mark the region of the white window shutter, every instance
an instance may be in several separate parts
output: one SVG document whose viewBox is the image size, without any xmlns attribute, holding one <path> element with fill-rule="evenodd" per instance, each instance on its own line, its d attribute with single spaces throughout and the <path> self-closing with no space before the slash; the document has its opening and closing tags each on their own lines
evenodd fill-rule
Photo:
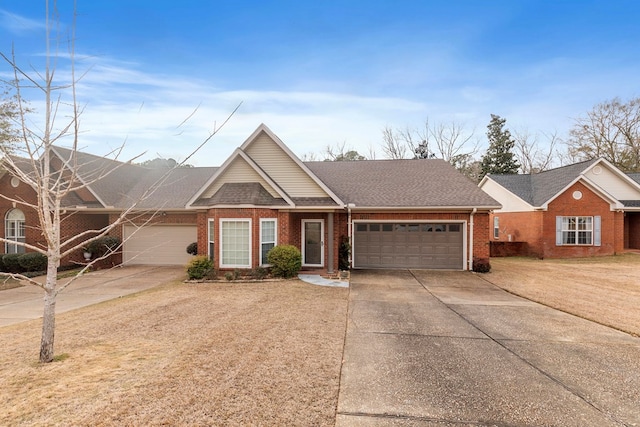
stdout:
<svg viewBox="0 0 640 427">
<path fill-rule="evenodd" d="M 594 246 L 601 246 L 601 216 L 594 216 Z"/>
<path fill-rule="evenodd" d="M 563 217 L 561 216 L 556 216 L 556 245 L 559 246 L 563 245 L 562 227 L 563 221 Z"/>
</svg>

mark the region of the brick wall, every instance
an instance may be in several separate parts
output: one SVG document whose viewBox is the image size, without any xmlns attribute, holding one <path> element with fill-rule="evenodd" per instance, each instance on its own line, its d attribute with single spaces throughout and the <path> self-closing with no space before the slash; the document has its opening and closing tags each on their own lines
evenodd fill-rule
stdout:
<svg viewBox="0 0 640 427">
<path fill-rule="evenodd" d="M 526 245 L 519 245 L 518 247 L 522 252 L 516 255 L 526 256 L 543 257 L 542 233 L 543 233 L 543 211 L 532 211 L 530 212 L 495 212 L 491 214 L 489 219 L 490 231 L 490 240 L 494 242 L 526 242 Z M 497 217 L 499 222 L 499 232 L 497 240 L 494 236 L 494 218 Z"/>
<path fill-rule="evenodd" d="M 624 247 L 624 213 L 611 211 L 610 204 L 581 183 L 579 182 L 572 186 L 550 203 L 544 216 L 543 225 L 543 249 L 544 257 L 549 258 L 598 256 L 609 255 L 621 252 Z M 601 232 L 601 246 L 556 246 L 556 216 L 601 216 L 602 225 Z M 582 198 L 578 200 L 574 199 L 573 194 L 576 190 L 582 192 Z"/>
<path fill-rule="evenodd" d="M 640 249 L 640 213 L 627 213 L 625 219 L 625 240 L 627 248 L 636 249 Z"/>
</svg>

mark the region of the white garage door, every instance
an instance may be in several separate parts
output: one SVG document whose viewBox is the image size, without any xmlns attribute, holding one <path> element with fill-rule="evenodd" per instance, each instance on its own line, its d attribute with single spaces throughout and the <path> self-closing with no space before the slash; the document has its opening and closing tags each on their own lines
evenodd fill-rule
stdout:
<svg viewBox="0 0 640 427">
<path fill-rule="evenodd" d="M 125 224 L 123 232 L 124 239 L 123 258 L 123 264 L 186 265 L 192 256 L 186 253 L 186 247 L 191 243 L 197 241 L 197 227 L 193 225 L 159 225 L 147 226 L 139 228 Z"/>
<path fill-rule="evenodd" d="M 355 268 L 394 268 L 439 269 L 463 269 L 463 223 L 355 223 L 354 227 L 353 242 L 353 260 Z"/>
</svg>

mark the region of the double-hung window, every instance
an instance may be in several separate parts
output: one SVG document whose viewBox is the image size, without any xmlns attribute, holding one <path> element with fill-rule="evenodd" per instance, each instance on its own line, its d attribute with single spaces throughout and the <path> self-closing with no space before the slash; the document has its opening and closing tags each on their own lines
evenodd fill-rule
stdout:
<svg viewBox="0 0 640 427">
<path fill-rule="evenodd" d="M 261 256 L 260 261 L 260 265 L 264 266 L 268 265 L 267 254 L 272 248 L 276 246 L 277 242 L 277 219 L 260 219 L 260 254 Z"/>
<path fill-rule="evenodd" d="M 499 237 L 499 217 L 495 216 L 494 215 L 493 222 L 493 231 L 494 239 L 498 239 Z"/>
<path fill-rule="evenodd" d="M 219 238 L 220 254 L 220 267 L 225 268 L 251 268 L 251 219 L 220 219 L 220 234 Z"/>
<path fill-rule="evenodd" d="M 25 247 L 12 242 L 16 242 L 25 243 L 25 214 L 19 209 L 13 209 L 6 213 L 5 222 L 5 237 L 7 241 L 5 244 L 5 254 L 25 253 Z"/>
<path fill-rule="evenodd" d="M 210 259 L 214 261 L 215 247 L 215 220 L 210 218 L 209 220 L 208 218 L 208 254 Z"/>
<path fill-rule="evenodd" d="M 600 231 L 601 217 L 597 216 L 558 216 L 556 219 L 556 231 L 557 235 L 556 240 L 556 245 L 591 245 L 600 246 Z"/>
</svg>

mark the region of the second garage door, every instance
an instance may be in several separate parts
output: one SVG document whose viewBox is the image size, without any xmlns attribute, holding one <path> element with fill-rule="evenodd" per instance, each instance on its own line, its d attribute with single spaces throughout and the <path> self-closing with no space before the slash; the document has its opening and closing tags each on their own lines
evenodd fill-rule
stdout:
<svg viewBox="0 0 640 427">
<path fill-rule="evenodd" d="M 353 237 L 353 267 L 358 268 L 413 268 L 436 269 L 463 269 L 463 223 L 355 223 Z"/>
<path fill-rule="evenodd" d="M 124 226 L 123 264 L 184 265 L 193 257 L 186 253 L 186 247 L 191 243 L 197 241 L 197 227 L 193 225 L 160 225 L 148 226 L 140 228 L 128 225 Z"/>
</svg>

